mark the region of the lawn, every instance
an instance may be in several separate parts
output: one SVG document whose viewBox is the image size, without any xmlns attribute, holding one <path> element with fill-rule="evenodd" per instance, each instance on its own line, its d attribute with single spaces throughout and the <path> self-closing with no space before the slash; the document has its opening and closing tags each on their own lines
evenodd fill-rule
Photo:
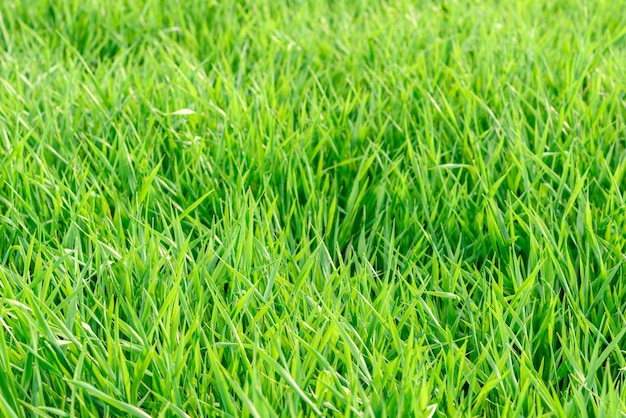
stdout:
<svg viewBox="0 0 626 418">
<path fill-rule="evenodd" d="M 351 417 L 544 416 L 548 417 L 626 417 L 626 5 L 621 0 L 423 0 L 5 0 L 0 2 L 0 417 L 210 417 L 338 416 Z"/>
</svg>

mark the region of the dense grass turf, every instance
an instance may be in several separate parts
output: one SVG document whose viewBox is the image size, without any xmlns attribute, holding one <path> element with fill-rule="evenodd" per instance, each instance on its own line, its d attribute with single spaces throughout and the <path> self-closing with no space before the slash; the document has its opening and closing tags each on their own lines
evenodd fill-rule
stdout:
<svg viewBox="0 0 626 418">
<path fill-rule="evenodd" d="M 0 416 L 6 416 L 396 416 L 618 416 L 626 414 L 626 16 L 619 0 L 472 1 L 346 0 L 279 1 L 155 0 L 11 0 L 0 2 Z"/>
</svg>

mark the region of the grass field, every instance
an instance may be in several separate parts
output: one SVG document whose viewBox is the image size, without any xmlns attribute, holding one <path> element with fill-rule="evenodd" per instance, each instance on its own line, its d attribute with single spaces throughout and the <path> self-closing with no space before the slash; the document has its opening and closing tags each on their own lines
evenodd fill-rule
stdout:
<svg viewBox="0 0 626 418">
<path fill-rule="evenodd" d="M 618 417 L 626 414 L 626 12 L 620 0 L 467 1 L 351 0 L 4 0 L 0 4 L 0 417 L 173 416 L 356 416 Z"/>
</svg>

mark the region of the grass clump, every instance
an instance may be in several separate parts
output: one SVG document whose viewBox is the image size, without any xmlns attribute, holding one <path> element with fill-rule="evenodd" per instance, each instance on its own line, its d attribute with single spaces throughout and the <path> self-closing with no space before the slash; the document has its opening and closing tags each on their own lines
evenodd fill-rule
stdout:
<svg viewBox="0 0 626 418">
<path fill-rule="evenodd" d="M 626 16 L 619 1 L 374 1 L 354 0 L 312 1 L 19 0 L 0 3 L 0 415 L 5 416 L 574 416 L 615 417 L 626 414 L 626 314 Z"/>
</svg>

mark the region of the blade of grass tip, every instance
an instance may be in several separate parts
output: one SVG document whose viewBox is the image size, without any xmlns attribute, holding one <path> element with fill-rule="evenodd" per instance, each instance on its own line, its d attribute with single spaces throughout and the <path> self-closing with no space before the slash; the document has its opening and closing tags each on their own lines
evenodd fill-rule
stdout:
<svg viewBox="0 0 626 418">
<path fill-rule="evenodd" d="M 187 216 L 198 206 L 210 195 L 214 192 L 214 190 L 210 190 L 212 191 L 207 192 L 188 207 L 184 212 L 177 216 L 175 220 L 171 223 L 179 222 L 181 221 Z"/>
<path fill-rule="evenodd" d="M 313 411 L 317 416 L 323 416 L 322 412 L 321 412 L 306 393 L 300 387 L 287 370 L 284 368 L 275 360 L 264 351 L 259 349 L 258 352 L 264 359 L 266 361 L 277 371 L 301 398 Z"/>
<path fill-rule="evenodd" d="M 168 417 L 172 415 L 166 413 L 171 409 L 178 417 L 185 418 L 190 418 L 190 416 L 186 413 L 179 407 L 169 401 L 161 395 L 155 392 L 151 393 L 164 404 L 158 416 L 164 416 Z"/>
<path fill-rule="evenodd" d="M 73 380 L 69 380 L 69 383 L 78 387 L 93 396 L 99 399 L 109 405 L 134 417 L 143 418 L 151 418 L 150 415 L 139 408 L 119 400 L 103 392 L 91 385 L 85 382 Z"/>
<path fill-rule="evenodd" d="M 611 342 L 603 351 L 599 357 L 592 359 L 589 366 L 589 370 L 586 377 L 586 381 L 587 385 L 591 385 L 594 377 L 597 370 L 606 360 L 611 353 L 618 345 L 621 341 L 623 337 L 626 332 L 626 326 L 615 336 Z"/>
<path fill-rule="evenodd" d="M 180 109 L 171 113 L 169 113 L 169 115 L 174 116 L 186 116 L 195 114 L 196 112 L 190 109 L 184 108 L 182 109 Z"/>
<path fill-rule="evenodd" d="M 357 346 L 353 339 L 351 338 L 337 318 L 333 314 L 332 319 L 334 324 L 337 328 L 344 340 L 348 345 L 349 349 L 352 354 L 357 360 L 359 368 L 363 376 L 366 380 L 366 384 L 370 385 L 372 381 L 372 377 L 366 365 L 365 360 L 361 351 Z M 354 335 L 358 337 L 358 333 L 348 324 L 346 325 Z"/>
<path fill-rule="evenodd" d="M 138 204 L 141 205 L 146 197 L 150 189 L 152 183 L 163 162 L 163 157 L 156 165 L 152 171 L 147 175 L 149 176 L 144 177 L 138 196 Z"/>
</svg>

